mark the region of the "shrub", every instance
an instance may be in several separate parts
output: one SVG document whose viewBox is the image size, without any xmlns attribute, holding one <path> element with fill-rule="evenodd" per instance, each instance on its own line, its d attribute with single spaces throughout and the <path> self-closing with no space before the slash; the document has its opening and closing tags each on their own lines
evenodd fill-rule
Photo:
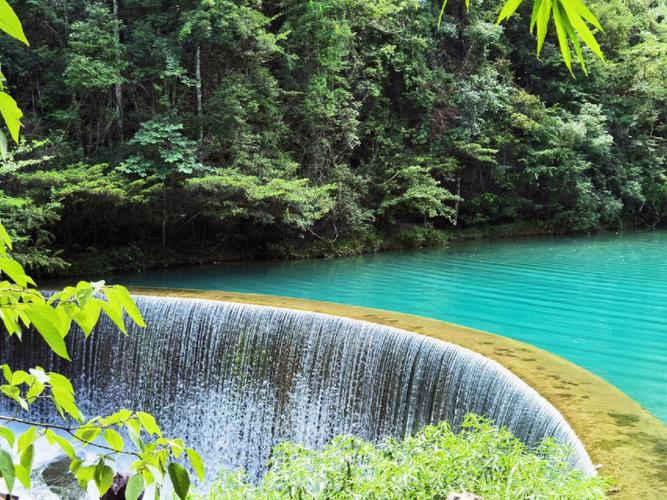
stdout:
<svg viewBox="0 0 667 500">
<path fill-rule="evenodd" d="M 243 473 L 223 473 L 207 494 L 206 500 L 234 499 L 323 498 L 331 499 L 368 498 L 397 499 L 446 498 L 452 492 L 468 492 L 485 498 L 562 498 L 583 499 L 604 498 L 610 481 L 599 477 L 589 478 L 568 464 L 569 449 L 547 440 L 534 450 L 530 450 L 507 429 L 494 427 L 491 421 L 474 415 L 467 415 L 460 433 L 455 434 L 447 423 L 428 426 L 415 435 L 401 440 L 389 439 L 378 446 L 353 436 L 338 436 L 322 449 L 314 450 L 289 442 L 277 445 L 269 465 L 269 470 L 258 485 L 252 484 Z"/>
</svg>

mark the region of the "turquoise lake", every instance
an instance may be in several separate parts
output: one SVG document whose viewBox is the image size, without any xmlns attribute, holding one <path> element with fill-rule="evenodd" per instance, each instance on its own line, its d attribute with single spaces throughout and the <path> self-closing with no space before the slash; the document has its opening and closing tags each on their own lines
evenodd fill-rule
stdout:
<svg viewBox="0 0 667 500">
<path fill-rule="evenodd" d="M 344 303 L 423 315 L 503 335 L 529 343 L 562 356 L 594 372 L 623 390 L 667 423 L 667 231 L 659 231 L 587 236 L 456 243 L 445 249 L 387 253 L 353 258 L 291 262 L 270 262 L 194 267 L 119 276 L 117 280 L 129 285 L 206 289 L 271 294 Z"/>
</svg>

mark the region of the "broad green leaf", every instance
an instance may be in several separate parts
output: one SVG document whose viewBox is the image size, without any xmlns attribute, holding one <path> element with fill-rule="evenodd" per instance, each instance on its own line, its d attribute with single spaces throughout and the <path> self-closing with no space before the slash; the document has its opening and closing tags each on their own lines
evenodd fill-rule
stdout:
<svg viewBox="0 0 667 500">
<path fill-rule="evenodd" d="M 63 337 L 63 333 L 60 329 L 60 320 L 55 310 L 45 304 L 31 304 L 31 307 L 25 310 L 26 313 L 34 326 L 50 347 L 55 353 L 66 360 L 71 361 Z"/>
<path fill-rule="evenodd" d="M 23 115 L 15 100 L 8 94 L 0 91 L 0 112 L 4 119 L 11 136 L 14 141 L 18 143 L 19 139 L 19 132 L 21 125 L 20 121 Z M 1 3 L 5 0 L 0 0 Z"/>
<path fill-rule="evenodd" d="M 200 455 L 195 450 L 191 448 L 187 448 L 186 451 L 189 460 L 192 466 L 200 481 L 203 481 L 205 472 L 204 463 Z"/>
<path fill-rule="evenodd" d="M 144 451 L 145 445 L 141 438 L 140 433 L 134 426 L 127 425 L 128 433 L 130 439 L 139 451 Z"/>
<path fill-rule="evenodd" d="M 145 430 L 150 434 L 154 434 L 160 437 L 162 436 L 161 430 L 157 424 L 154 418 L 151 414 L 144 412 L 138 412 L 136 414 Z"/>
<path fill-rule="evenodd" d="M 14 446 L 15 436 L 14 434 L 9 428 L 0 426 L 0 437 L 4 438 L 7 442 L 10 447 L 10 448 Z"/>
<path fill-rule="evenodd" d="M 34 427 L 30 427 L 23 433 L 21 435 L 18 440 L 17 445 L 17 450 L 21 455 L 26 449 L 30 447 L 37 437 L 37 429 Z"/>
<path fill-rule="evenodd" d="M 68 457 L 73 461 L 77 459 L 77 456 L 75 452 L 74 448 L 70 442 L 65 438 L 55 433 L 53 430 L 50 429 L 45 432 L 45 436 L 49 444 L 57 444 Z"/>
<path fill-rule="evenodd" d="M 127 331 L 123 319 L 122 310 L 120 305 L 108 302 L 101 300 L 97 301 L 107 315 L 116 325 L 123 333 L 127 335 Z"/>
<path fill-rule="evenodd" d="M 94 479 L 98 489 L 100 496 L 103 496 L 109 489 L 113 483 L 114 473 L 113 469 L 100 460 L 95 468 L 95 472 Z"/>
<path fill-rule="evenodd" d="M 19 480 L 24 487 L 29 490 L 31 489 L 31 483 L 30 479 L 31 471 L 30 469 L 26 468 L 20 464 L 14 464 L 15 473 L 15 477 Z"/>
<path fill-rule="evenodd" d="M 1 255 L 4 256 L 5 254 L 5 248 L 12 249 L 12 243 L 11 238 L 6 230 L 2 224 L 0 224 L 0 250 L 2 250 Z"/>
<path fill-rule="evenodd" d="M 101 428 L 97 426 L 93 425 L 87 425 L 81 427 L 75 431 L 75 435 L 83 444 L 84 447 L 95 441 L 101 432 Z"/>
<path fill-rule="evenodd" d="M 21 466 L 25 468 L 29 472 L 32 468 L 34 457 L 34 445 L 30 444 L 23 452 L 20 456 L 20 462 Z"/>
<path fill-rule="evenodd" d="M 112 448 L 116 451 L 122 451 L 124 447 L 124 441 L 121 435 L 115 430 L 110 428 L 105 430 L 103 435 L 108 444 Z"/>
<path fill-rule="evenodd" d="M 145 488 L 144 484 L 144 480 L 142 476 L 138 474 L 136 474 L 129 479 L 126 486 L 125 500 L 137 500 Z"/>
<path fill-rule="evenodd" d="M 0 449 L 0 474 L 4 479 L 10 494 L 13 489 L 15 478 L 15 470 L 12 458 L 5 450 Z"/>
<path fill-rule="evenodd" d="M 190 485 L 190 479 L 188 473 L 183 466 L 177 463 L 173 462 L 168 465 L 168 473 L 173 486 L 176 493 L 181 500 L 186 500 Z"/>
<path fill-rule="evenodd" d="M 126 288 L 120 285 L 116 285 L 105 290 L 105 295 L 111 300 L 118 303 L 127 313 L 136 324 L 141 327 L 145 327 L 146 325 L 140 312 L 130 294 Z"/>
<path fill-rule="evenodd" d="M 22 266 L 18 262 L 10 258 L 4 257 L 0 259 L 0 272 L 5 274 L 15 283 L 21 287 L 26 287 L 29 283 L 34 284 L 29 276 L 27 276 Z"/>
<path fill-rule="evenodd" d="M 25 35 L 20 21 L 12 8 L 7 2 L 6 0 L 0 0 L 0 29 L 12 37 L 22 42 L 26 45 L 30 45 Z"/>
<path fill-rule="evenodd" d="M 4 378 L 9 383 L 11 383 L 13 375 L 11 369 L 8 364 L 3 364 L 1 366 Z"/>
<path fill-rule="evenodd" d="M 86 338 L 88 337 L 97 323 L 101 312 L 101 307 L 97 300 L 89 300 L 82 307 L 78 308 L 74 307 L 73 319 L 81 328 Z"/>
</svg>

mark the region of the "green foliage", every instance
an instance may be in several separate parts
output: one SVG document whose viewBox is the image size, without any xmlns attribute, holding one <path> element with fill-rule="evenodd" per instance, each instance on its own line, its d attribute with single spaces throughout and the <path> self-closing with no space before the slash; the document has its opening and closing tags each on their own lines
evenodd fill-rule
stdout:
<svg viewBox="0 0 667 500">
<path fill-rule="evenodd" d="M 280 444 L 273 452 L 268 472 L 257 487 L 248 482 L 242 473 L 223 473 L 205 498 L 209 500 L 229 499 L 328 498 L 380 498 L 391 499 L 414 498 L 446 498 L 452 493 L 471 493 L 486 498 L 574 498 L 583 499 L 604 498 L 610 482 L 601 478 L 588 478 L 578 471 L 572 469 L 567 461 L 568 450 L 548 440 L 535 451 L 528 449 L 506 429 L 494 427 L 491 422 L 475 415 L 467 415 L 459 434 L 454 434 L 446 422 L 426 427 L 416 434 L 401 440 L 391 439 L 379 445 L 374 445 L 359 438 L 348 436 L 338 436 L 320 450 L 313 450 L 291 442 Z"/>
<path fill-rule="evenodd" d="M 140 128 L 128 144 L 136 148 L 137 154 L 131 156 L 118 167 L 118 171 L 143 177 L 154 175 L 161 180 L 179 176 L 188 176 L 204 168 L 196 159 L 196 143 L 186 138 L 183 134 L 183 125 L 174 122 L 171 116 L 161 116 L 141 124 Z"/>
<path fill-rule="evenodd" d="M 123 409 L 106 417 L 96 417 L 86 420 L 76 404 L 74 388 L 67 378 L 55 372 L 46 372 L 42 367 L 13 371 L 7 363 L 0 366 L 5 383 L 0 385 L 0 395 L 11 400 L 19 407 L 16 415 L 0 415 L 0 421 L 30 425 L 19 437 L 7 426 L 0 426 L 0 435 L 7 444 L 0 451 L 0 474 L 11 493 L 17 478 L 27 490 L 31 488 L 30 478 L 35 450 L 33 443 L 42 436 L 51 444 L 57 444 L 71 461 L 70 470 L 84 488 L 91 481 L 102 496 L 112 484 L 114 472 L 109 464 L 117 454 L 128 454 L 135 458 L 131 468 L 141 480 L 133 480 L 133 491 L 138 495 L 146 485 L 155 484 L 158 491 L 168 472 L 179 498 L 187 498 L 189 475 L 182 465 L 174 461 L 186 455 L 198 476 L 203 477 L 203 461 L 195 450 L 187 448 L 182 440 L 163 437 L 161 429 L 150 414 Z M 73 323 L 78 325 L 86 337 L 90 335 L 101 314 L 106 314 L 126 335 L 125 316 L 140 326 L 145 326 L 142 316 L 126 288 L 120 285 L 107 286 L 102 282 L 79 282 L 47 297 L 37 290 L 35 282 L 9 253 L 12 248 L 11 236 L 0 223 L 0 315 L 6 335 L 21 337 L 38 333 L 56 355 L 69 360 L 65 339 Z M 34 422 L 23 416 L 37 400 L 49 399 L 63 421 L 62 425 Z M 85 446 L 93 443 L 106 451 L 91 464 L 77 454 L 70 440 L 78 441 Z M 127 448 L 119 431 L 126 431 L 136 449 Z M 69 440 L 58 434 L 55 430 L 67 433 Z M 12 451 L 18 458 L 17 463 L 6 450 Z M 101 435 L 106 444 L 95 442 Z"/>
<path fill-rule="evenodd" d="M 103 4 L 93 3 L 86 6 L 85 19 L 74 22 L 70 28 L 68 47 L 68 61 L 63 75 L 65 83 L 74 89 L 83 92 L 110 88 L 125 81 L 122 75 L 124 68 L 123 61 L 118 59 L 118 54 L 122 51 L 122 47 L 114 35 L 114 25 L 118 25 L 118 21 L 113 18 L 111 13 Z"/>
<path fill-rule="evenodd" d="M 465 2 L 450 3 L 438 27 L 440 4 L 410 0 L 342 0 L 266 2 L 177 0 L 167 9 L 155 2 L 102 2 L 86 0 L 59 5 L 40 0 L 17 0 L 15 7 L 27 18 L 32 51 L 5 37 L 3 68 L 14 96 L 26 104 L 24 122 L 33 137 L 51 139 L 46 151 L 7 152 L 7 165 L 33 161 L 10 171 L 0 166 L 3 200 L 0 211 L 17 243 L 16 257 L 36 272 L 71 273 L 252 257 L 328 255 L 439 241 L 438 232 L 488 230 L 489 226 L 533 228 L 538 232 L 585 232 L 624 226 L 652 227 L 667 223 L 667 105 L 664 82 L 667 39 L 665 7 L 652 0 L 605 0 L 589 5 L 605 31 L 601 31 L 575 0 L 538 1 L 536 27 L 541 59 L 535 59 L 534 39 L 527 30 L 536 2 L 473 2 L 466 13 Z M 565 14 L 573 32 L 563 27 L 574 61 L 579 43 L 589 77 L 569 78 L 553 17 Z M 596 53 L 585 44 L 588 37 L 572 10 L 604 49 L 606 64 L 591 64 Z M 48 254 L 64 261 L 49 267 Z"/>
</svg>

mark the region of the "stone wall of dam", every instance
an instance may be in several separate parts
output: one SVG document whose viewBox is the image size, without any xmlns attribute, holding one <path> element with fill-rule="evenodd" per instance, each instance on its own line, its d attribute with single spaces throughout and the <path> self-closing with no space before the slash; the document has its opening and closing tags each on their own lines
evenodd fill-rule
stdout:
<svg viewBox="0 0 667 500">
<path fill-rule="evenodd" d="M 265 306 L 185 298 L 138 296 L 137 301 L 149 327 L 131 327 L 126 337 L 105 317 L 86 341 L 78 330 L 67 336 L 72 363 L 57 358 L 36 335 L 26 335 L 21 344 L 3 338 L 0 342 L 0 362 L 9 361 L 14 369 L 39 365 L 71 376 L 83 410 L 87 415 L 108 414 L 122 407 L 153 412 L 167 434 L 182 437 L 205 456 L 211 480 L 221 467 L 246 469 L 252 478 L 262 475 L 273 446 L 282 440 L 294 440 L 317 447 L 338 433 L 350 433 L 377 441 L 389 436 L 404 436 L 427 424 L 446 420 L 456 429 L 468 412 L 484 415 L 510 430 L 528 445 L 535 445 L 548 436 L 572 448 L 572 465 L 589 475 L 596 471 L 582 443 L 561 414 L 532 388 L 497 362 L 465 348 L 430 337 L 387 326 L 332 315 Z"/>
</svg>

